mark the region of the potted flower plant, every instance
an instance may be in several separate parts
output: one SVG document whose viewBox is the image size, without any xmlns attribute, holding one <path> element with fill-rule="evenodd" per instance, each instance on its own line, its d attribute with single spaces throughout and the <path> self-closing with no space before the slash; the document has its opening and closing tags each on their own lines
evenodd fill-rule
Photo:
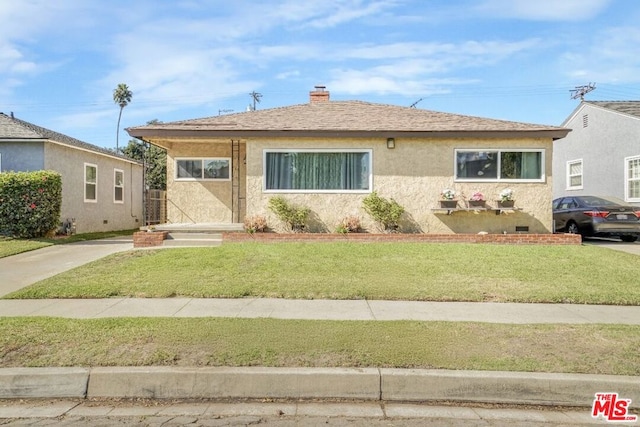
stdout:
<svg viewBox="0 0 640 427">
<path fill-rule="evenodd" d="M 442 208 L 450 208 L 448 209 L 456 208 L 457 204 L 456 195 L 455 191 L 451 189 L 444 189 L 441 193 L 441 198 L 440 203 Z"/>
<path fill-rule="evenodd" d="M 474 192 L 468 201 L 470 207 L 484 207 L 486 202 L 483 193 L 479 192 Z"/>
<path fill-rule="evenodd" d="M 499 197 L 498 203 L 500 207 L 511 208 L 514 206 L 513 191 L 513 190 L 509 188 L 505 188 L 500 192 Z"/>
</svg>

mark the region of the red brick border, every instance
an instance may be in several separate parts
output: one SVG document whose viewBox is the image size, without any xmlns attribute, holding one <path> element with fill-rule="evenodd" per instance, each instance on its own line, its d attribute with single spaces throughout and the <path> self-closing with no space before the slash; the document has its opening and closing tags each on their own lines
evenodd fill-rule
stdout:
<svg viewBox="0 0 640 427">
<path fill-rule="evenodd" d="M 164 241 L 167 237 L 169 233 L 168 231 L 156 231 L 150 232 L 144 231 L 140 231 L 133 234 L 133 244 L 134 248 L 145 247 L 149 247 L 162 246 Z"/>
<path fill-rule="evenodd" d="M 339 241 L 352 242 L 410 242 L 439 243 L 476 243 L 499 244 L 534 244 L 557 245 L 581 245 L 581 235 L 573 234 L 404 234 L 400 233 L 388 234 L 354 233 L 343 234 L 335 233 L 256 233 L 224 232 L 223 237 L 223 242 L 241 242 L 252 241 L 269 243 L 288 242 L 335 242 Z"/>
</svg>

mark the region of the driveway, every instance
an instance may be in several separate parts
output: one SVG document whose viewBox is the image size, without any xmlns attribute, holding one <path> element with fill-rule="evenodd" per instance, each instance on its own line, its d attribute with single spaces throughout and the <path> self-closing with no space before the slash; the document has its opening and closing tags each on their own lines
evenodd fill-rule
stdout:
<svg viewBox="0 0 640 427">
<path fill-rule="evenodd" d="M 591 245 L 615 250 L 625 252 L 636 255 L 640 255 L 640 242 L 623 242 L 617 239 L 597 238 L 584 238 L 583 244 Z"/>
</svg>

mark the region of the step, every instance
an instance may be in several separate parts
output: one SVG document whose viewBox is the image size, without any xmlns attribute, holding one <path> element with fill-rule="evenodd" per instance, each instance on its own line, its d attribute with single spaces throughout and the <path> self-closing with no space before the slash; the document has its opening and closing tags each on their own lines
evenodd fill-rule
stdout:
<svg viewBox="0 0 640 427">
<path fill-rule="evenodd" d="M 191 247 L 214 246 L 220 246 L 222 243 L 222 234 L 218 233 L 207 233 L 185 232 L 170 232 L 164 241 L 162 246 L 169 247 Z"/>
</svg>

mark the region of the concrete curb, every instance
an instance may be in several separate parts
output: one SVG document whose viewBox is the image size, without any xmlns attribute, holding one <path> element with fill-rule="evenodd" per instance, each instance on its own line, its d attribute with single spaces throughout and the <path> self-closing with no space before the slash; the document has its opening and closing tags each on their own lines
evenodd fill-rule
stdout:
<svg viewBox="0 0 640 427">
<path fill-rule="evenodd" d="M 634 407 L 640 403 L 640 377 L 603 375 L 472 371 L 425 370 L 417 369 L 335 368 L 195 367 L 101 367 L 91 368 L 0 368 L 0 398 L 99 398 L 216 399 L 235 398 L 258 399 L 266 398 L 283 399 L 346 399 L 370 401 L 396 401 L 401 402 L 452 401 L 575 406 L 590 407 L 597 392 L 615 392 L 627 399 L 631 399 Z"/>
</svg>

